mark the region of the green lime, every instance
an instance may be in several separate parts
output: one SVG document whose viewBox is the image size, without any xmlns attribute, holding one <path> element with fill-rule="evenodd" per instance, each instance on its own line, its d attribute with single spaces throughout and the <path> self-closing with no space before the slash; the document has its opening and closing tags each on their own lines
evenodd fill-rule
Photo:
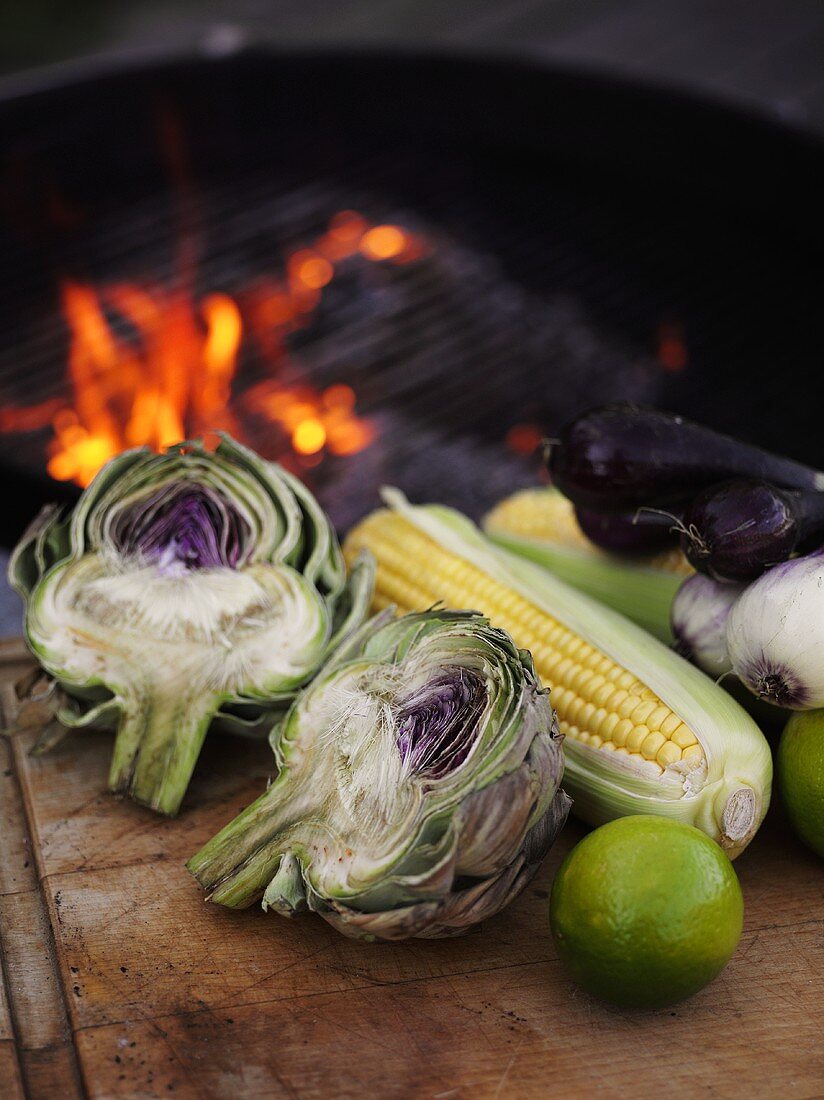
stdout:
<svg viewBox="0 0 824 1100">
<path fill-rule="evenodd" d="M 782 799 L 792 826 L 801 840 L 820 856 L 824 856 L 824 709 L 793 713 L 783 732 L 779 743 L 777 763 L 778 781 Z"/>
<path fill-rule="evenodd" d="M 650 1009 L 671 1004 L 697 992 L 720 973 L 737 947 L 742 928 L 743 900 L 738 879 L 727 856 L 707 835 L 689 825 L 655 816 L 642 815 L 619 818 L 590 833 L 568 854 L 554 881 L 550 904 L 550 926 L 559 956 L 575 980 L 590 993 L 619 1006 Z"/>
</svg>

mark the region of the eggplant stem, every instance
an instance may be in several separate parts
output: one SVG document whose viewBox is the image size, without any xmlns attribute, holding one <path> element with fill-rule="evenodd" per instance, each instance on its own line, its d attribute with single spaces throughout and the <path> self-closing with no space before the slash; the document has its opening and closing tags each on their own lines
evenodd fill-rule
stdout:
<svg viewBox="0 0 824 1100">
<path fill-rule="evenodd" d="M 638 522 L 638 518 L 642 512 L 645 512 L 665 517 L 671 521 L 670 531 L 682 535 L 689 540 L 698 555 L 702 557 L 709 557 L 710 549 L 697 527 L 693 523 L 686 527 L 682 518 L 668 511 L 647 506 L 638 508 L 633 519 L 634 524 Z"/>
<path fill-rule="evenodd" d="M 556 438 L 544 438 L 539 442 L 541 458 L 544 464 L 548 466 L 553 448 L 560 445 L 561 440 Z"/>
<path fill-rule="evenodd" d="M 682 519 L 674 514 L 665 510 L 656 508 L 649 506 L 641 506 L 637 508 L 632 520 L 633 526 L 639 523 L 641 514 L 644 513 L 661 516 L 671 521 L 672 525 L 670 529 L 671 532 L 676 531 L 683 534 L 685 530 Z"/>
</svg>

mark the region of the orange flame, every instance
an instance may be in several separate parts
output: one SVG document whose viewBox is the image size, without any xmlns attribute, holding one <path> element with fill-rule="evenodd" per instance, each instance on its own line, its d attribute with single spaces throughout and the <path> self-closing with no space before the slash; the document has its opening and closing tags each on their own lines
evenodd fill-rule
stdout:
<svg viewBox="0 0 824 1100">
<path fill-rule="evenodd" d="M 229 296 L 215 294 L 205 298 L 198 313 L 184 293 L 117 284 L 98 292 L 88 285 L 69 282 L 62 287 L 62 304 L 71 332 L 68 368 L 74 396 L 73 407 L 60 409 L 52 420 L 55 436 L 49 447 L 48 472 L 58 480 L 72 480 L 86 486 L 102 464 L 125 448 L 146 445 L 160 450 L 193 434 L 218 429 L 235 430 L 234 418 L 228 407 L 229 391 L 241 337 L 241 320 L 237 305 Z M 137 344 L 115 335 L 106 316 L 106 308 L 132 325 L 141 338 Z"/>
<path fill-rule="evenodd" d="M 55 399 L 24 408 L 7 406 L 0 410 L 0 431 L 33 431 L 50 424 L 55 435 L 48 445 L 48 470 L 53 478 L 86 486 L 106 461 L 128 447 L 146 445 L 159 450 L 187 438 L 225 430 L 243 439 L 242 413 L 260 417 L 280 428 L 300 466 L 312 467 L 326 454 L 350 456 L 370 445 L 376 435 L 371 424 L 355 414 L 356 396 L 351 387 L 337 384 L 321 392 L 299 381 L 287 383 L 283 376 L 289 366 L 284 337 L 307 323 L 340 262 L 358 254 L 371 262 L 406 263 L 424 254 L 423 241 L 395 225 L 373 225 L 355 211 L 342 211 L 332 218 L 327 229 L 317 240 L 287 256 L 284 277 L 249 287 L 243 296 L 255 341 L 278 373 L 233 398 L 232 388 L 245 327 L 239 303 L 227 295 L 214 292 L 198 303 L 188 289 L 122 283 L 96 289 L 84 283 L 66 281 L 61 289 L 62 308 L 70 330 L 68 372 L 73 394 L 70 405 Z"/>
</svg>

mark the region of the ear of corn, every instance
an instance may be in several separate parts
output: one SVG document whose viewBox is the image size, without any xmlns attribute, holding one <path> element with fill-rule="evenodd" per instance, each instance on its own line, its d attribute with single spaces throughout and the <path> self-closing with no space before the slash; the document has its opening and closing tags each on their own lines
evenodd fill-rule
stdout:
<svg viewBox="0 0 824 1100">
<path fill-rule="evenodd" d="M 396 490 L 384 492 L 391 509 L 373 513 L 349 534 L 344 550 L 349 557 L 366 548 L 377 561 L 376 607 L 395 605 L 400 613 L 441 604 L 478 609 L 532 653 L 537 671 L 550 692 L 565 738 L 565 788 L 574 796 L 573 812 L 594 825 L 624 814 L 650 813 L 677 818 L 698 826 L 736 856 L 756 832 L 769 804 L 771 773 L 770 749 L 753 719 L 716 684 L 639 627 L 539 567 L 491 543 L 467 518 L 440 506 L 412 507 Z"/>
<path fill-rule="evenodd" d="M 589 540 L 577 524 L 573 504 L 553 487 L 541 487 L 518 492 L 500 502 L 484 519 L 484 530 L 494 542 L 548 569 L 561 579 L 621 612 L 665 642 L 671 643 L 670 609 L 674 596 L 684 578 L 694 572 L 679 549 L 674 548 L 647 558 L 628 558 L 608 553 Z"/>
</svg>

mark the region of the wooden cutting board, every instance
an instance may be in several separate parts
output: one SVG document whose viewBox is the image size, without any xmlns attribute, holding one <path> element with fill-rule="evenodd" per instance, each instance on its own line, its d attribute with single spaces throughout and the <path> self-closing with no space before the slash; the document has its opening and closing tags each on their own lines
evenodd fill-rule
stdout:
<svg viewBox="0 0 824 1100">
<path fill-rule="evenodd" d="M 289 922 L 256 909 L 233 913 L 207 903 L 182 864 L 203 842 L 262 790 L 272 766 L 266 745 L 216 737 L 208 740 L 179 820 L 167 821 L 105 792 L 111 738 L 89 732 L 74 735 L 46 758 L 29 757 L 30 735 L 2 739 L 2 844 L 0 848 L 0 923 L 4 982 L 0 988 L 0 1097 L 84 1097 L 429 1097 L 445 1100 L 473 1097 L 819 1097 L 824 1095 L 824 864 L 795 841 L 775 809 L 753 846 L 736 862 L 746 898 L 745 932 L 733 961 L 713 984 L 686 1003 L 654 1013 L 619 1012 L 594 1001 L 568 981 L 556 958 L 547 928 L 548 892 L 559 861 L 586 830 L 571 821 L 535 881 L 509 909 L 464 939 L 369 946 L 348 941 L 316 917 Z M 0 642 L 0 698 L 7 722 L 15 710 L 11 685 L 26 665 L 23 646 Z"/>
</svg>

